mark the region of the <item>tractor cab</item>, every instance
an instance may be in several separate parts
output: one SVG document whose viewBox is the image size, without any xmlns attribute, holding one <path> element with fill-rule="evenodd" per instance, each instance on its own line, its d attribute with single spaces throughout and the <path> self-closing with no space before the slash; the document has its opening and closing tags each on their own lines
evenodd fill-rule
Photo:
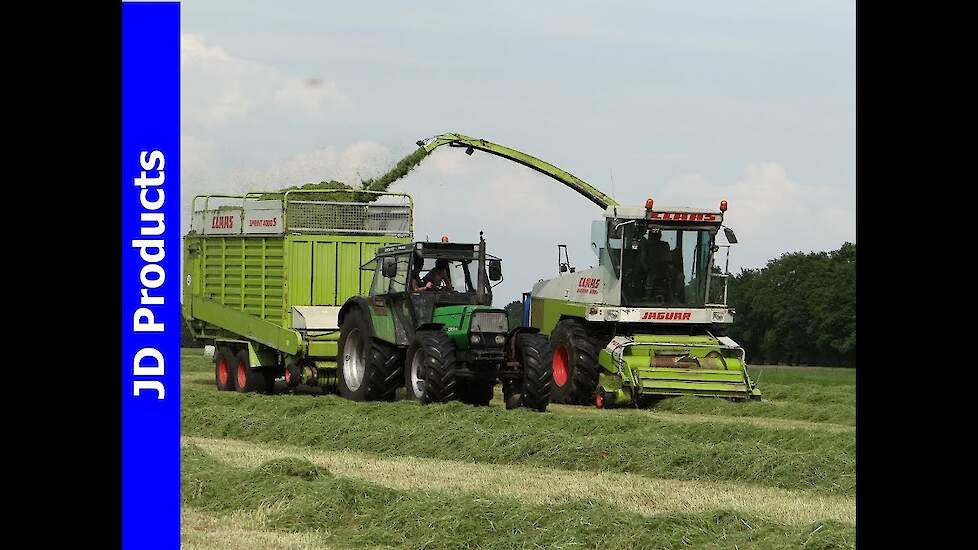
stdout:
<svg viewBox="0 0 978 550">
<path fill-rule="evenodd" d="M 486 253 L 484 240 L 480 239 L 480 243 L 449 243 L 446 236 L 441 242 L 422 241 L 406 244 L 383 247 L 378 250 L 375 258 L 360 268 L 374 273 L 369 296 L 386 296 L 399 295 L 410 303 L 417 317 L 416 323 L 430 322 L 433 310 L 436 306 L 455 305 L 490 306 L 492 302 L 492 286 L 502 280 L 501 259 Z"/>
</svg>

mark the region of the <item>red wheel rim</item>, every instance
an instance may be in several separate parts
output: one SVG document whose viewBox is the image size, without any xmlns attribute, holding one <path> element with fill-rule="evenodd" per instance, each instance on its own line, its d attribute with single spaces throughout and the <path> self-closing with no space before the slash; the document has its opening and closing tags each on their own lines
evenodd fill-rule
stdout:
<svg viewBox="0 0 978 550">
<path fill-rule="evenodd" d="M 553 378 L 557 386 L 562 387 L 567 383 L 568 377 L 568 356 L 566 348 L 562 346 L 560 346 L 555 349 L 553 356 Z"/>
<path fill-rule="evenodd" d="M 246 368 L 247 368 L 243 362 L 239 362 L 237 369 L 237 381 L 239 388 L 245 388 L 247 384 L 247 373 Z"/>
<path fill-rule="evenodd" d="M 227 363 L 225 359 L 221 358 L 218 363 L 218 379 L 221 386 L 226 386 L 228 382 L 229 375 Z"/>
<path fill-rule="evenodd" d="M 599 391 L 596 395 L 595 400 L 595 404 L 597 408 L 604 408 L 604 397 L 603 393 Z"/>
</svg>

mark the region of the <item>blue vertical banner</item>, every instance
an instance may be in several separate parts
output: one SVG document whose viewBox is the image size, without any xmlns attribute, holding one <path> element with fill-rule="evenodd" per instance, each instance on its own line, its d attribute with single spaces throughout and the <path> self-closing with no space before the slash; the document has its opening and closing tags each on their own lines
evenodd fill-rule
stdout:
<svg viewBox="0 0 978 550">
<path fill-rule="evenodd" d="M 122 271 L 122 503 L 123 547 L 135 549 L 180 548 L 180 413 L 179 409 L 180 305 L 180 5 L 175 2 L 135 2 L 122 5 Z"/>
</svg>

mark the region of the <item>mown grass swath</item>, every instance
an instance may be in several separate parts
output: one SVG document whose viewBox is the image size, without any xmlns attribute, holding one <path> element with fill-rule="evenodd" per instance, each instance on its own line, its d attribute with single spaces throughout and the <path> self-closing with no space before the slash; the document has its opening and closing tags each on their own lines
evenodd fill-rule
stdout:
<svg viewBox="0 0 978 550">
<path fill-rule="evenodd" d="M 392 489 L 438 491 L 446 493 L 493 498 L 511 498 L 527 504 L 542 505 L 564 504 L 585 499 L 600 507 L 604 503 L 649 517 L 666 513 L 696 513 L 725 509 L 762 517 L 786 525 L 800 525 L 822 520 L 834 520 L 850 525 L 855 524 L 855 498 L 851 496 L 821 494 L 808 491 L 791 491 L 757 484 L 698 480 L 681 481 L 614 472 L 576 471 L 521 465 L 508 465 L 404 456 L 394 457 L 378 457 L 355 451 L 328 451 L 285 445 L 185 436 L 182 442 L 198 446 L 213 458 L 240 468 L 253 468 L 268 461 L 286 458 L 302 458 L 327 469 L 338 476 L 369 481 Z"/>
<path fill-rule="evenodd" d="M 330 545 L 358 547 L 390 546 L 410 548 L 590 548 L 597 547 L 628 548 L 732 547 L 774 548 L 787 546 L 828 548 L 853 547 L 853 527 L 834 522 L 824 522 L 788 527 L 745 514 L 723 511 L 698 514 L 666 514 L 650 518 L 586 500 L 554 506 L 532 506 L 508 499 L 389 489 L 369 482 L 333 476 L 329 471 L 306 460 L 292 458 L 269 461 L 254 469 L 237 468 L 215 460 L 197 447 L 184 447 L 182 493 L 184 506 L 226 516 L 240 511 L 263 510 L 264 525 L 248 527 L 297 533 L 318 533 Z"/>
<path fill-rule="evenodd" d="M 391 456 L 403 455 L 496 463 L 523 464 L 569 469 L 618 471 L 675 479 L 709 479 L 754 482 L 789 489 L 802 489 L 854 495 L 855 434 L 801 430 L 773 430 L 744 425 L 667 423 L 646 417 L 611 416 L 594 418 L 577 415 L 532 414 L 524 411 L 504 411 L 497 407 L 477 408 L 459 404 L 421 406 L 408 402 L 382 403 L 354 403 L 335 396 L 275 396 L 219 393 L 201 385 L 188 385 L 183 394 L 183 434 L 231 438 L 255 442 L 276 442 L 327 449 L 349 449 Z"/>
</svg>

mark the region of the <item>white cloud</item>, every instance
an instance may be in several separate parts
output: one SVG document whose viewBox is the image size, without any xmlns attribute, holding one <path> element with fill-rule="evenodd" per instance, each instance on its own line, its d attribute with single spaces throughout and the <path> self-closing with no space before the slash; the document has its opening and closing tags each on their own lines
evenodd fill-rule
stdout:
<svg viewBox="0 0 978 550">
<path fill-rule="evenodd" d="M 848 194 L 829 186 L 798 183 L 789 178 L 782 164 L 767 162 L 749 164 L 737 181 L 728 184 L 708 182 L 700 175 L 686 175 L 671 180 L 655 198 L 658 204 L 710 207 L 726 199 L 730 205 L 723 221 L 737 232 L 739 243 L 731 254 L 731 266 L 760 267 L 783 252 L 833 250 L 846 241 L 855 242 L 854 194 Z"/>
<path fill-rule="evenodd" d="M 183 127 L 192 129 L 225 127 L 239 123 L 256 114 L 269 111 L 281 114 L 288 113 L 320 118 L 346 110 L 350 104 L 349 99 L 339 91 L 335 83 L 305 76 L 287 74 L 269 65 L 234 57 L 222 48 L 207 44 L 201 36 L 184 33 L 181 37 L 181 70 Z"/>
</svg>

